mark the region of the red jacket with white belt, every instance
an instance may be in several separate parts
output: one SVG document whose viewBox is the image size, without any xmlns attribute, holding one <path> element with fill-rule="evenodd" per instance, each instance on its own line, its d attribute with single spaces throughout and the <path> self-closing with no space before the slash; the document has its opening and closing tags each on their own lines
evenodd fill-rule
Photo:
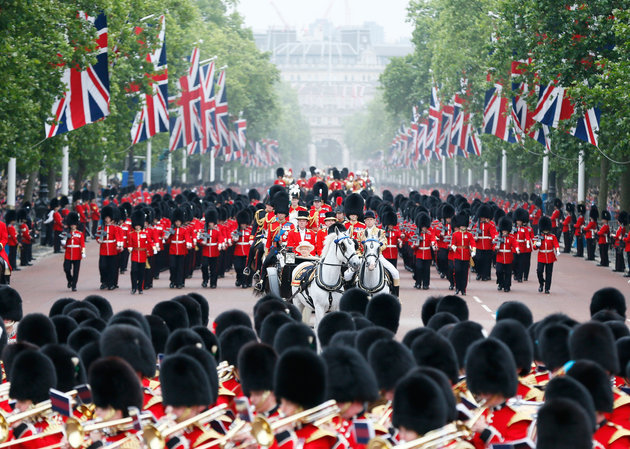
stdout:
<svg viewBox="0 0 630 449">
<path fill-rule="evenodd" d="M 216 229 L 209 229 L 204 232 L 208 235 L 202 237 L 203 231 L 200 235 L 198 242 L 202 247 L 202 257 L 218 257 L 220 252 L 219 249 L 219 245 L 223 244 L 225 240 L 223 234 L 220 230 L 215 228 Z"/>
<path fill-rule="evenodd" d="M 169 245 L 169 255 L 186 255 L 189 249 L 192 248 L 192 240 L 189 232 L 185 229 L 181 227 L 173 228 L 173 232 L 166 241 Z"/>
<path fill-rule="evenodd" d="M 141 230 L 139 231 L 133 230 L 128 233 L 127 240 L 128 249 L 131 255 L 131 261 L 134 262 L 145 263 L 148 257 L 153 254 L 153 242 L 148 231 L 146 230 Z"/>
<path fill-rule="evenodd" d="M 81 260 L 83 253 L 85 249 L 85 241 L 84 234 L 79 231 L 71 231 L 65 245 L 65 254 L 64 258 L 67 260 Z"/>
<path fill-rule="evenodd" d="M 538 262 L 545 263 L 552 263 L 556 261 L 556 251 L 559 250 L 559 244 L 555 235 L 547 233 L 548 234 L 541 234 L 539 242 L 536 242 L 536 249 L 538 249 Z"/>
</svg>

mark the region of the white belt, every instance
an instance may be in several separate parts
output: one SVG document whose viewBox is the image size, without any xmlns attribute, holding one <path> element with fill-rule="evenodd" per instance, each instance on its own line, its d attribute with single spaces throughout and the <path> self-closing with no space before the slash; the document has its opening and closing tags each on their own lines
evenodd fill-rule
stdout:
<svg viewBox="0 0 630 449">
<path fill-rule="evenodd" d="M 525 240 L 518 240 L 517 238 L 516 242 L 521 243 L 523 243 L 527 241 Z"/>
<path fill-rule="evenodd" d="M 427 250 L 431 249 L 431 247 L 418 247 L 417 250 Z"/>
<path fill-rule="evenodd" d="M 82 246 L 78 245 L 67 245 L 66 248 L 79 248 Z"/>
<path fill-rule="evenodd" d="M 541 253 L 549 253 L 555 251 L 552 249 L 546 249 L 542 250 L 542 249 L 538 251 Z"/>
<path fill-rule="evenodd" d="M 216 246 L 219 244 L 217 243 L 211 243 L 207 246 Z"/>
<path fill-rule="evenodd" d="M 185 241 L 175 240 L 174 240 L 170 243 L 177 243 L 175 244 L 181 243 L 185 243 Z"/>
<path fill-rule="evenodd" d="M 387 248 L 393 248 L 397 247 L 397 245 L 387 245 Z"/>
<path fill-rule="evenodd" d="M 101 243 L 114 243 L 117 241 L 115 240 L 105 240 Z"/>
<path fill-rule="evenodd" d="M 491 239 L 491 236 L 479 236 L 478 239 Z"/>
<path fill-rule="evenodd" d="M 250 245 L 250 243 L 248 242 L 238 242 L 237 245 Z"/>
<path fill-rule="evenodd" d="M 506 249 L 501 249 L 497 252 L 506 253 L 510 253 L 513 251 Z"/>
</svg>

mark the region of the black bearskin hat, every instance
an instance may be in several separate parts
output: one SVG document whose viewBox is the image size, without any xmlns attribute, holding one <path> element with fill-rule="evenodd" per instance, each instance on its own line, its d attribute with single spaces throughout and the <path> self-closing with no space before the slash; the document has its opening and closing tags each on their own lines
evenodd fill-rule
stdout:
<svg viewBox="0 0 630 449">
<path fill-rule="evenodd" d="M 579 203 L 578 205 L 577 203 L 576 209 L 579 215 L 585 215 L 586 211 L 586 207 L 585 204 L 581 203 Z"/>
<path fill-rule="evenodd" d="M 260 200 L 260 194 L 258 190 L 254 188 L 253 188 L 248 191 L 248 199 L 251 201 L 256 200 Z"/>
<path fill-rule="evenodd" d="M 49 388 L 56 388 L 57 380 L 53 363 L 45 354 L 32 350 L 25 350 L 17 355 L 12 363 L 9 380 L 10 384 L 9 397 L 20 401 L 30 400 L 34 403 L 39 403 L 49 398 Z"/>
<path fill-rule="evenodd" d="M 146 377 L 151 378 L 155 376 L 157 357 L 152 344 L 148 336 L 139 328 L 131 325 L 123 324 L 116 324 L 114 325 L 109 325 L 101 335 L 100 342 L 100 351 L 103 357 L 113 356 L 120 357 L 129 363 L 135 371 Z"/>
<path fill-rule="evenodd" d="M 377 325 L 385 328 L 395 333 L 397 332 L 399 326 L 401 311 L 401 305 L 399 300 L 393 295 L 385 293 L 381 293 L 376 295 L 368 302 L 365 315 L 367 319 Z"/>
<path fill-rule="evenodd" d="M 187 328 L 179 328 L 170 333 L 166 342 L 164 350 L 165 350 L 164 354 L 173 354 L 183 347 L 188 346 L 194 346 L 206 349 L 205 348 L 203 341 L 197 333 Z"/>
<path fill-rule="evenodd" d="M 504 216 L 499 219 L 498 223 L 500 232 L 503 231 L 511 232 L 513 227 L 513 223 L 511 219 L 506 216 Z"/>
<path fill-rule="evenodd" d="M 65 315 L 56 315 L 51 318 L 51 320 L 54 324 L 58 339 L 59 343 L 63 344 L 67 343 L 68 336 L 78 327 L 78 323 L 74 319 L 69 317 Z"/>
<path fill-rule="evenodd" d="M 419 231 L 423 228 L 429 228 L 431 224 L 431 219 L 429 215 L 425 212 L 421 212 L 416 215 L 415 219 L 415 223 Z"/>
<path fill-rule="evenodd" d="M 210 383 L 208 376 L 201 363 L 190 356 L 181 353 L 177 353 L 164 358 L 160 366 L 160 379 L 163 401 L 164 405 L 168 405 L 177 407 L 184 406 L 210 405 L 213 400 Z"/>
<path fill-rule="evenodd" d="M 630 217 L 627 211 L 621 211 L 618 215 L 617 219 L 620 225 L 625 226 L 627 226 L 630 220 Z"/>
<path fill-rule="evenodd" d="M 326 314 L 319 322 L 317 330 L 317 334 L 321 347 L 324 348 L 328 345 L 330 340 L 334 335 L 337 332 L 344 330 L 355 330 L 354 322 L 351 315 L 347 312 L 335 311 Z"/>
<path fill-rule="evenodd" d="M 283 214 L 288 215 L 289 211 L 290 201 L 289 194 L 284 191 L 276 193 L 272 199 L 271 203 L 273 206 L 276 214 Z"/>
<path fill-rule="evenodd" d="M 48 344 L 41 349 L 41 352 L 50 358 L 54 365 L 57 381 L 55 388 L 60 391 L 64 392 L 72 390 L 75 386 L 87 383 L 87 374 L 84 366 L 77 352 L 66 345 L 60 344 Z"/>
<path fill-rule="evenodd" d="M 610 328 L 603 323 L 594 321 L 590 321 L 581 324 L 575 327 L 572 332 L 569 339 L 569 347 L 572 360 L 584 359 L 591 360 L 597 363 L 604 369 L 612 374 L 619 372 L 619 365 L 614 337 Z"/>
<path fill-rule="evenodd" d="M 546 232 L 550 232 L 552 228 L 551 218 L 544 216 L 540 218 L 539 223 L 539 229 L 541 233 Z"/>
<path fill-rule="evenodd" d="M 442 214 L 441 214 L 443 219 L 453 218 L 455 214 L 455 211 L 452 205 L 445 203 L 444 203 L 442 207 Z"/>
<path fill-rule="evenodd" d="M 212 398 L 210 404 L 214 404 L 218 398 L 219 384 L 217 365 L 216 360 L 212 354 L 205 349 L 195 346 L 185 346 L 180 348 L 177 354 L 183 354 L 193 358 L 195 360 L 201 364 L 208 379 Z"/>
<path fill-rule="evenodd" d="M 591 298 L 590 311 L 591 316 L 602 310 L 613 310 L 621 316 L 625 318 L 626 316 L 626 305 L 625 296 L 617 289 L 613 287 L 606 287 L 596 291 Z M 0 312 L 0 316 L 4 316 Z"/>
<path fill-rule="evenodd" d="M 392 424 L 398 428 L 402 426 L 421 435 L 444 426 L 447 422 L 448 416 L 448 408 L 440 386 L 431 378 L 423 374 L 413 373 L 402 379 L 396 386 L 393 403 Z"/>
<path fill-rule="evenodd" d="M 243 209 L 236 214 L 236 220 L 238 225 L 248 225 L 251 223 L 252 219 L 250 214 L 248 210 L 247 209 Z"/>
<path fill-rule="evenodd" d="M 278 401 L 284 399 L 294 403 L 306 409 L 311 408 L 324 402 L 326 395 L 326 366 L 324 362 L 315 352 L 306 350 L 302 348 L 289 348 L 279 357 L 274 374 L 274 392 Z"/>
<path fill-rule="evenodd" d="M 364 204 L 364 200 L 362 196 L 356 193 L 354 193 L 347 196 L 344 202 L 344 212 L 347 217 L 351 215 L 356 215 L 361 218 L 363 211 Z"/>
<path fill-rule="evenodd" d="M 218 210 L 212 207 L 208 209 L 205 213 L 205 222 L 207 226 L 210 222 L 216 224 L 218 221 Z"/>
<path fill-rule="evenodd" d="M 567 372 L 567 375 L 579 381 L 590 393 L 594 403 L 595 409 L 598 412 L 608 413 L 612 412 L 614 403 L 614 395 L 609 375 L 604 370 L 601 366 L 594 362 L 589 360 L 576 360 Z"/>
<path fill-rule="evenodd" d="M 540 359 L 545 365 L 548 370 L 552 372 L 560 368 L 571 359 L 569 347 L 569 338 L 571 330 L 568 326 L 558 323 L 552 323 L 542 328 L 538 337 L 538 343 Z"/>
<path fill-rule="evenodd" d="M 611 219 L 611 215 L 609 211 L 608 210 L 604 210 L 603 212 L 602 210 L 602 219 L 605 220 L 610 221 Z"/>
<path fill-rule="evenodd" d="M 479 323 L 472 321 L 462 321 L 462 322 L 454 324 L 448 336 L 448 339 L 452 346 L 456 354 L 459 368 L 464 368 L 465 364 L 465 357 L 468 349 L 475 341 L 484 339 L 483 327 Z"/>
<path fill-rule="evenodd" d="M 238 355 L 237 364 L 241 386 L 245 395 L 249 395 L 253 391 L 272 391 L 274 386 L 274 372 L 278 356 L 273 348 L 266 344 L 254 342 L 250 342 L 241 348 Z"/>
<path fill-rule="evenodd" d="M 346 312 L 357 312 L 363 315 L 365 315 L 367 304 L 368 306 L 369 299 L 368 295 L 366 291 L 356 287 L 344 291 L 341 297 L 339 305 L 339 310 Z"/>
<path fill-rule="evenodd" d="M 333 399 L 340 403 L 357 401 L 364 402 L 368 402 L 377 399 L 379 395 L 377 381 L 373 372 L 366 359 L 358 352 L 350 347 L 336 346 L 330 346 L 323 351 L 322 356 L 326 364 L 327 381 L 327 395 L 328 399 Z"/>
<path fill-rule="evenodd" d="M 69 212 L 65 219 L 65 222 L 68 227 L 73 226 L 78 226 L 80 221 L 78 213 L 74 212 Z"/>
<path fill-rule="evenodd" d="M 454 295 L 448 295 L 441 298 L 437 304 L 435 312 L 438 313 L 443 312 L 447 312 L 451 313 L 457 317 L 461 321 L 468 320 L 469 316 L 469 312 L 467 304 L 461 297 Z"/>
<path fill-rule="evenodd" d="M 200 307 L 201 315 L 201 322 L 203 326 L 207 326 L 209 321 L 209 304 L 206 298 L 200 294 L 196 292 L 191 292 L 187 294 L 187 295 L 199 303 Z"/>
<path fill-rule="evenodd" d="M 328 196 L 329 190 L 328 192 L 328 187 L 325 182 L 321 181 L 317 181 L 313 186 L 312 191 L 314 198 L 321 198 L 321 200 L 325 203 L 327 202 Z"/>
<path fill-rule="evenodd" d="M 485 218 L 489 219 L 493 218 L 493 214 L 490 205 L 489 205 L 485 203 L 480 205 L 477 211 L 477 214 L 479 218 Z"/>
<path fill-rule="evenodd" d="M 285 174 L 284 168 L 280 167 L 279 166 L 276 170 L 276 177 L 283 177 Z"/>
<path fill-rule="evenodd" d="M 533 360 L 533 350 L 532 343 L 528 335 L 525 327 L 519 322 L 513 319 L 504 319 L 496 323 L 490 334 L 491 337 L 501 341 L 506 344 L 512 353 L 518 370 L 521 376 L 527 375 L 531 370 L 531 364 Z"/>
<path fill-rule="evenodd" d="M 301 322 L 297 322 L 293 323 L 288 323 L 282 326 L 275 335 L 273 346 L 277 353 L 280 355 L 291 348 L 296 347 L 303 349 L 308 349 L 315 352 L 317 348 L 317 341 L 314 331 L 308 326 Z"/>
<path fill-rule="evenodd" d="M 107 321 L 113 316 L 113 310 L 110 302 L 105 298 L 99 295 L 89 295 L 84 298 L 84 302 L 89 303 L 93 305 L 98 309 L 100 318 Z"/>
<path fill-rule="evenodd" d="M 241 310 L 236 309 L 232 309 L 220 313 L 214 320 L 215 333 L 219 338 L 223 332 L 229 327 L 235 325 L 243 325 L 252 328 L 251 318 L 246 313 Z"/>
<path fill-rule="evenodd" d="M 10 209 L 6 211 L 4 218 L 4 220 L 6 224 L 10 224 L 12 222 L 17 220 L 17 213 L 15 210 L 11 209 Z"/>
<path fill-rule="evenodd" d="M 151 340 L 154 350 L 156 354 L 165 353 L 165 347 L 170 331 L 164 320 L 160 317 L 156 315 L 145 315 L 146 320 L 149 324 L 151 332 Z"/>
<path fill-rule="evenodd" d="M 23 318 L 22 301 L 21 297 L 17 291 L 8 285 L 0 285 L 0 316 L 5 320 L 19 321 Z"/>
<path fill-rule="evenodd" d="M 528 222 L 529 220 L 529 215 L 528 211 L 522 208 L 519 208 L 515 210 L 513 216 L 514 218 L 514 222 L 520 221 L 524 224 Z"/>
<path fill-rule="evenodd" d="M 410 350 L 402 344 L 394 340 L 379 340 L 372 344 L 368 352 L 368 361 L 374 373 L 380 390 L 393 390 L 399 380 L 415 367 L 416 363 Z"/>
<path fill-rule="evenodd" d="M 259 334 L 260 341 L 269 345 L 273 345 L 275 336 L 280 328 L 285 324 L 294 322 L 293 318 L 285 312 L 274 312 L 273 313 L 266 315 L 261 324 Z"/>
<path fill-rule="evenodd" d="M 511 398 L 516 394 L 517 388 L 517 368 L 512 354 L 507 346 L 502 342 L 493 338 L 489 338 L 476 342 L 469 348 L 466 359 L 466 366 L 467 384 L 470 391 L 475 395 L 486 394 L 499 394 L 506 398 Z"/>
<path fill-rule="evenodd" d="M 468 214 L 464 212 L 460 212 L 453 218 L 452 223 L 453 227 L 457 228 L 460 227 L 468 227 L 469 223 L 469 216 Z"/>
<path fill-rule="evenodd" d="M 55 326 L 50 319 L 46 315 L 39 313 L 31 313 L 24 316 L 18 325 L 17 334 L 17 341 L 27 341 L 41 347 L 49 343 L 57 343 L 57 338 Z"/>
<path fill-rule="evenodd" d="M 237 366 L 237 359 L 240 349 L 246 344 L 253 341 L 258 341 L 254 330 L 249 327 L 241 325 L 237 325 L 228 327 L 219 337 L 219 340 L 221 352 L 221 357 L 223 361 L 227 361 L 229 365 Z"/>
<path fill-rule="evenodd" d="M 537 441 L 536 445 L 537 449 L 591 449 L 593 446 L 593 432 L 589 430 L 590 420 L 585 410 L 574 401 L 569 399 L 555 399 L 545 402 L 538 412 L 537 425 Z"/>
<path fill-rule="evenodd" d="M 383 226 L 384 227 L 397 225 L 398 221 L 397 215 L 396 214 L 394 210 L 390 208 L 387 208 L 383 213 L 381 217 L 381 222 Z"/>
<path fill-rule="evenodd" d="M 187 294 L 185 295 L 181 295 L 171 299 L 171 300 L 180 304 L 185 308 L 188 318 L 189 323 L 189 327 L 197 326 L 202 324 L 201 313 L 201 308 L 199 303 L 189 295 Z"/>
<path fill-rule="evenodd" d="M 452 384 L 457 383 L 459 375 L 459 369 L 456 354 L 453 347 L 446 338 L 434 332 L 428 332 L 415 338 L 411 346 L 411 351 L 418 366 L 430 366 L 440 370 L 448 377 Z"/>
<path fill-rule="evenodd" d="M 511 318 L 517 320 L 527 328 L 533 323 L 533 316 L 531 311 L 524 303 L 517 301 L 506 301 L 499 306 L 496 313 L 496 322 L 507 318 Z"/>
<path fill-rule="evenodd" d="M 179 221 L 183 224 L 185 220 L 184 217 L 185 217 L 184 210 L 179 207 L 173 210 L 171 220 L 173 224 L 177 221 Z"/>
<path fill-rule="evenodd" d="M 599 219 L 599 211 L 597 206 L 596 205 L 592 205 L 590 209 L 589 217 L 592 219 L 597 220 Z"/>
<path fill-rule="evenodd" d="M 560 210 L 563 208 L 563 203 L 559 198 L 555 198 L 554 201 L 554 207 Z"/>
<path fill-rule="evenodd" d="M 573 377 L 565 375 L 557 376 L 550 380 L 545 387 L 545 400 L 549 401 L 557 399 L 569 399 L 575 401 L 587 414 L 589 418 L 588 424 L 593 432 L 596 428 L 595 407 L 591 395 L 586 387 Z"/>
<path fill-rule="evenodd" d="M 128 416 L 128 407 L 133 407 L 142 408 L 143 400 L 143 395 L 142 386 L 139 379 L 135 373 L 132 366 L 123 359 L 116 357 L 106 357 L 94 361 L 90 367 L 88 376 L 88 380 L 92 390 L 94 403 L 96 406 L 104 408 L 112 407 L 113 409 L 122 411 L 123 416 Z"/>
<path fill-rule="evenodd" d="M 132 226 L 135 230 L 135 227 L 140 226 L 138 227 L 144 228 L 144 224 L 146 219 L 146 217 L 145 213 L 141 210 L 134 210 L 136 211 L 132 212 L 131 217 Z"/>
<path fill-rule="evenodd" d="M 153 307 L 151 314 L 159 316 L 165 321 L 171 332 L 180 328 L 188 328 L 190 325 L 188 314 L 185 307 L 181 303 L 174 301 L 161 301 Z"/>
</svg>

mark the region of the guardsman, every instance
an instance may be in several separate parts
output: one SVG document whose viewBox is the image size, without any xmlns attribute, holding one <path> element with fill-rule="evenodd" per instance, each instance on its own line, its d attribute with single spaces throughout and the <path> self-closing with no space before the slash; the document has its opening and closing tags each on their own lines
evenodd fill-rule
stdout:
<svg viewBox="0 0 630 449">
<path fill-rule="evenodd" d="M 202 259 L 201 263 L 202 279 L 202 288 L 208 287 L 208 282 L 211 289 L 217 288 L 218 270 L 217 263 L 220 253 L 219 246 L 224 243 L 224 237 L 217 227 L 218 213 L 216 209 L 210 207 L 205 215 L 205 231 L 201 233 L 198 242 L 202 248 Z"/>
<path fill-rule="evenodd" d="M 28 222 L 29 221 L 27 208 L 20 208 L 17 213 L 17 217 L 19 225 L 19 239 L 21 246 L 20 259 L 20 266 L 31 266 L 30 259 L 31 250 L 32 246 L 32 237 Z"/>
<path fill-rule="evenodd" d="M 542 200 L 538 195 L 531 194 L 535 196 L 529 209 L 530 222 L 535 234 L 539 233 L 538 232 L 538 225 L 539 221 L 542 216 L 542 206 L 543 208 Z"/>
<path fill-rule="evenodd" d="M 279 185 L 283 187 L 286 187 L 286 182 L 285 184 L 284 177 L 285 173 L 284 168 L 280 167 L 276 169 L 276 178 L 274 181 L 274 185 Z"/>
<path fill-rule="evenodd" d="M 53 209 L 53 221 L 52 225 L 53 233 L 53 243 L 54 253 L 61 253 L 60 236 L 64 229 L 62 216 L 60 212 L 60 206 L 59 201 L 56 197 L 51 200 L 51 206 Z"/>
<path fill-rule="evenodd" d="M 435 228 L 435 234 L 438 248 L 436 260 L 437 268 L 441 278 L 447 278 L 450 284 L 449 289 L 453 290 L 454 285 L 453 272 L 453 268 L 450 264 L 451 256 L 450 258 L 451 251 L 449 251 L 453 230 L 451 223 L 452 219 L 454 216 L 454 209 L 451 204 L 445 203 L 441 208 L 441 214 L 442 222 L 440 226 Z"/>
<path fill-rule="evenodd" d="M 137 294 L 143 294 L 144 287 L 145 271 L 150 256 L 153 252 L 153 242 L 148 231 L 144 229 L 146 218 L 145 212 L 141 210 L 137 210 L 133 212 L 131 217 L 133 230 L 130 231 L 126 240 L 131 260 L 131 294 L 139 293 Z"/>
<path fill-rule="evenodd" d="M 538 251 L 537 276 L 539 283 L 539 287 L 538 291 L 542 292 L 544 287 L 545 294 L 549 294 L 552 280 L 553 267 L 553 263 L 558 259 L 555 257 L 559 255 L 559 246 L 556 236 L 552 233 L 551 220 L 544 215 L 539 222 L 539 228 L 541 233 L 539 237 L 535 242 L 535 246 Z"/>
<path fill-rule="evenodd" d="M 587 260 L 591 261 L 595 260 L 595 238 L 597 234 L 598 225 L 597 221 L 599 217 L 599 212 L 597 206 L 593 205 L 590 210 L 589 215 L 589 220 L 588 224 L 584 228 L 584 233 L 586 241 L 587 256 Z"/>
<path fill-rule="evenodd" d="M 241 348 L 239 352 L 237 365 L 243 393 L 248 397 L 251 405 L 255 414 L 266 418 L 277 417 L 279 413 L 279 405 L 273 390 L 274 384 L 274 373 L 278 357 L 275 351 L 272 347 L 262 343 L 250 342 Z"/>
<path fill-rule="evenodd" d="M 91 221 L 91 235 L 94 239 L 97 229 L 100 218 L 100 210 L 99 210 L 95 194 L 93 191 L 90 191 L 89 214 Z"/>
<path fill-rule="evenodd" d="M 415 283 L 414 288 L 428 290 L 430 283 L 430 271 L 432 260 L 432 249 L 436 248 L 434 233 L 429 229 L 431 222 L 429 215 L 425 212 L 420 212 L 416 217 L 416 223 L 417 231 L 414 235 L 410 235 L 410 243 L 411 247 L 414 251 L 415 260 L 414 271 L 414 275 Z"/>
<path fill-rule="evenodd" d="M 475 243 L 477 248 L 476 263 L 477 280 L 487 281 L 491 279 L 491 273 L 493 241 L 497 235 L 497 231 L 495 225 L 491 220 L 492 216 L 492 211 L 490 206 L 486 204 L 482 204 L 479 208 L 477 212 L 479 220 L 474 231 L 475 235 Z"/>
<path fill-rule="evenodd" d="M 0 285 L 7 285 L 10 283 L 11 267 L 6 249 L 8 241 L 8 231 L 5 222 L 0 220 Z"/>
<path fill-rule="evenodd" d="M 563 202 L 558 198 L 554 198 L 554 210 L 550 218 L 552 228 L 550 232 L 558 238 L 559 238 L 561 232 L 561 228 L 560 226 L 562 218 L 561 211 L 563 207 Z"/>
<path fill-rule="evenodd" d="M 297 254 L 304 256 L 308 255 L 313 257 L 316 253 L 316 241 L 317 235 L 315 231 L 307 228 L 309 220 L 309 213 L 305 210 L 303 211 L 298 211 L 297 216 L 297 229 L 294 229 L 289 232 L 287 240 L 287 247 L 292 247 Z"/>
<path fill-rule="evenodd" d="M 573 239 L 572 225 L 576 222 L 575 211 L 575 204 L 568 202 L 564 205 L 567 213 L 562 223 L 562 231 L 564 246 L 563 253 L 570 253 L 572 245 Z"/>
<path fill-rule="evenodd" d="M 584 233 L 585 215 L 586 211 L 584 203 L 579 203 L 576 208 L 578 213 L 577 219 L 574 225 L 574 236 L 576 240 L 576 254 L 573 256 L 582 258 L 584 249 Z"/>
<path fill-rule="evenodd" d="M 627 227 L 629 219 L 628 218 L 628 213 L 625 211 L 620 211 L 618 215 L 617 220 L 619 224 L 617 231 L 614 238 L 615 254 L 615 272 L 625 272 L 625 267 L 624 256 L 625 242 L 624 240 L 628 231 Z"/>
<path fill-rule="evenodd" d="M 169 287 L 180 289 L 184 287 L 184 267 L 186 254 L 193 247 L 192 240 L 188 231 L 182 227 L 184 220 L 184 212 L 180 207 L 173 212 L 172 222 L 173 226 L 167 239 L 169 247 L 169 259 L 170 281 Z"/>
<path fill-rule="evenodd" d="M 454 255 L 454 275 L 456 294 L 466 295 L 467 284 L 468 280 L 468 272 L 471 258 L 475 256 L 476 247 L 473 235 L 467 231 L 469 220 L 468 216 L 464 213 L 459 213 L 454 219 L 453 227 L 454 229 L 451 242 L 450 247 Z"/>
<path fill-rule="evenodd" d="M 7 228 L 7 250 L 9 263 L 11 267 L 12 271 L 20 271 L 17 265 L 17 250 L 20 245 L 17 232 L 15 225 L 17 217 L 17 212 L 11 209 L 6 211 L 5 216 L 5 221 Z"/>
<path fill-rule="evenodd" d="M 600 252 L 600 262 L 597 266 L 608 267 L 609 263 L 608 251 L 610 239 L 610 231 L 609 222 L 611 218 L 611 214 L 607 209 L 602 212 L 602 224 L 600 228 L 597 233 L 598 239 L 598 244 Z"/>
<path fill-rule="evenodd" d="M 333 177 L 333 181 L 330 183 L 329 188 L 330 191 L 340 190 L 344 190 L 344 185 L 342 181 L 342 177 L 340 171 L 336 168 L 334 168 L 332 172 Z"/>
<path fill-rule="evenodd" d="M 81 260 L 86 257 L 85 246 L 85 236 L 78 228 L 80 221 L 78 214 L 75 212 L 70 212 L 66 218 L 66 223 L 69 229 L 68 234 L 66 239 L 62 240 L 62 246 L 65 247 L 65 251 L 63 267 L 67 281 L 67 287 L 76 292 Z"/>
<path fill-rule="evenodd" d="M 499 229 L 500 235 L 496 237 L 493 241 L 496 254 L 496 271 L 498 290 L 501 291 L 509 292 L 511 288 L 512 268 L 512 264 L 514 260 L 514 254 L 518 254 L 520 250 L 516 242 L 515 237 L 511 234 L 513 223 L 509 217 L 505 216 L 499 219 Z"/>
<path fill-rule="evenodd" d="M 98 229 L 96 235 L 96 240 L 100 247 L 99 254 L 100 290 L 105 289 L 112 290 L 118 287 L 118 256 L 122 248 L 123 243 L 123 239 L 120 228 L 114 224 L 114 211 L 113 207 L 108 205 L 103 207 L 101 212 L 102 224 Z"/>
<path fill-rule="evenodd" d="M 514 268 L 514 277 L 517 282 L 521 282 L 528 279 L 531 263 L 532 241 L 533 236 L 530 231 L 530 229 L 527 225 L 529 214 L 524 209 L 520 208 L 514 212 L 514 219 L 516 226 L 515 236 L 519 251 L 515 257 Z"/>
<path fill-rule="evenodd" d="M 362 196 L 357 193 L 353 193 L 346 197 L 344 204 L 344 211 L 348 221 L 344 224 L 350 236 L 359 242 L 366 225 L 359 220 L 362 219 L 363 215 L 364 200 Z"/>
<path fill-rule="evenodd" d="M 324 223 L 325 212 L 332 210 L 326 203 L 328 196 L 328 187 L 325 182 L 319 181 L 313 186 L 312 191 L 314 196 L 313 201 L 313 205 L 310 210 L 309 215 L 309 228 L 317 231 Z"/>
<path fill-rule="evenodd" d="M 398 254 L 404 240 L 404 236 L 398 227 L 398 221 L 397 216 L 393 208 L 387 208 L 383 213 L 381 217 L 381 223 L 383 227 L 387 241 L 387 243 L 382 252 L 382 253 L 386 260 L 396 268 L 397 268 Z"/>
<path fill-rule="evenodd" d="M 317 256 L 320 256 L 324 246 L 325 240 L 328 235 L 328 228 L 332 225 L 337 222 L 336 213 L 332 212 L 326 212 L 325 216 L 324 221 L 325 226 L 319 230 L 318 230 L 316 238 L 316 247 L 315 251 Z"/>
<path fill-rule="evenodd" d="M 251 275 L 245 275 L 244 272 L 248 255 L 252 244 L 252 225 L 251 227 L 252 218 L 248 209 L 243 209 L 236 214 L 236 218 L 238 229 L 233 235 L 234 239 L 234 259 L 233 263 L 236 274 L 235 286 L 245 288 L 251 287 L 252 279 Z"/>
</svg>

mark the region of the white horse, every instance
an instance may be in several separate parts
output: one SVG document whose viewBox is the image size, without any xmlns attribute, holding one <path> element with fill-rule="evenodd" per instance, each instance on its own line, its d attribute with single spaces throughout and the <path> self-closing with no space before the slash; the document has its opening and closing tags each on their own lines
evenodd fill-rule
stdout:
<svg viewBox="0 0 630 449">
<path fill-rule="evenodd" d="M 325 241 L 320 261 L 315 263 L 311 262 L 306 262 L 295 268 L 292 279 L 294 303 L 306 319 L 304 312 L 307 308 L 315 312 L 315 330 L 325 314 L 329 312 L 338 310 L 343 287 L 343 281 L 341 272 L 342 266 L 349 266 L 354 272 L 358 269 L 361 263 L 360 259 L 356 253 L 356 249 L 353 241 L 346 232 L 336 231 L 328 235 Z M 313 266 L 314 276 L 308 276 L 309 279 L 301 282 L 298 277 L 307 266 Z"/>
<path fill-rule="evenodd" d="M 367 292 L 371 296 L 381 293 L 390 293 L 389 281 L 386 274 L 386 271 L 381 261 L 379 260 L 381 243 L 378 239 L 373 238 L 369 238 L 362 242 L 364 251 L 364 257 L 363 262 L 358 272 L 356 281 L 357 287 Z"/>
</svg>

